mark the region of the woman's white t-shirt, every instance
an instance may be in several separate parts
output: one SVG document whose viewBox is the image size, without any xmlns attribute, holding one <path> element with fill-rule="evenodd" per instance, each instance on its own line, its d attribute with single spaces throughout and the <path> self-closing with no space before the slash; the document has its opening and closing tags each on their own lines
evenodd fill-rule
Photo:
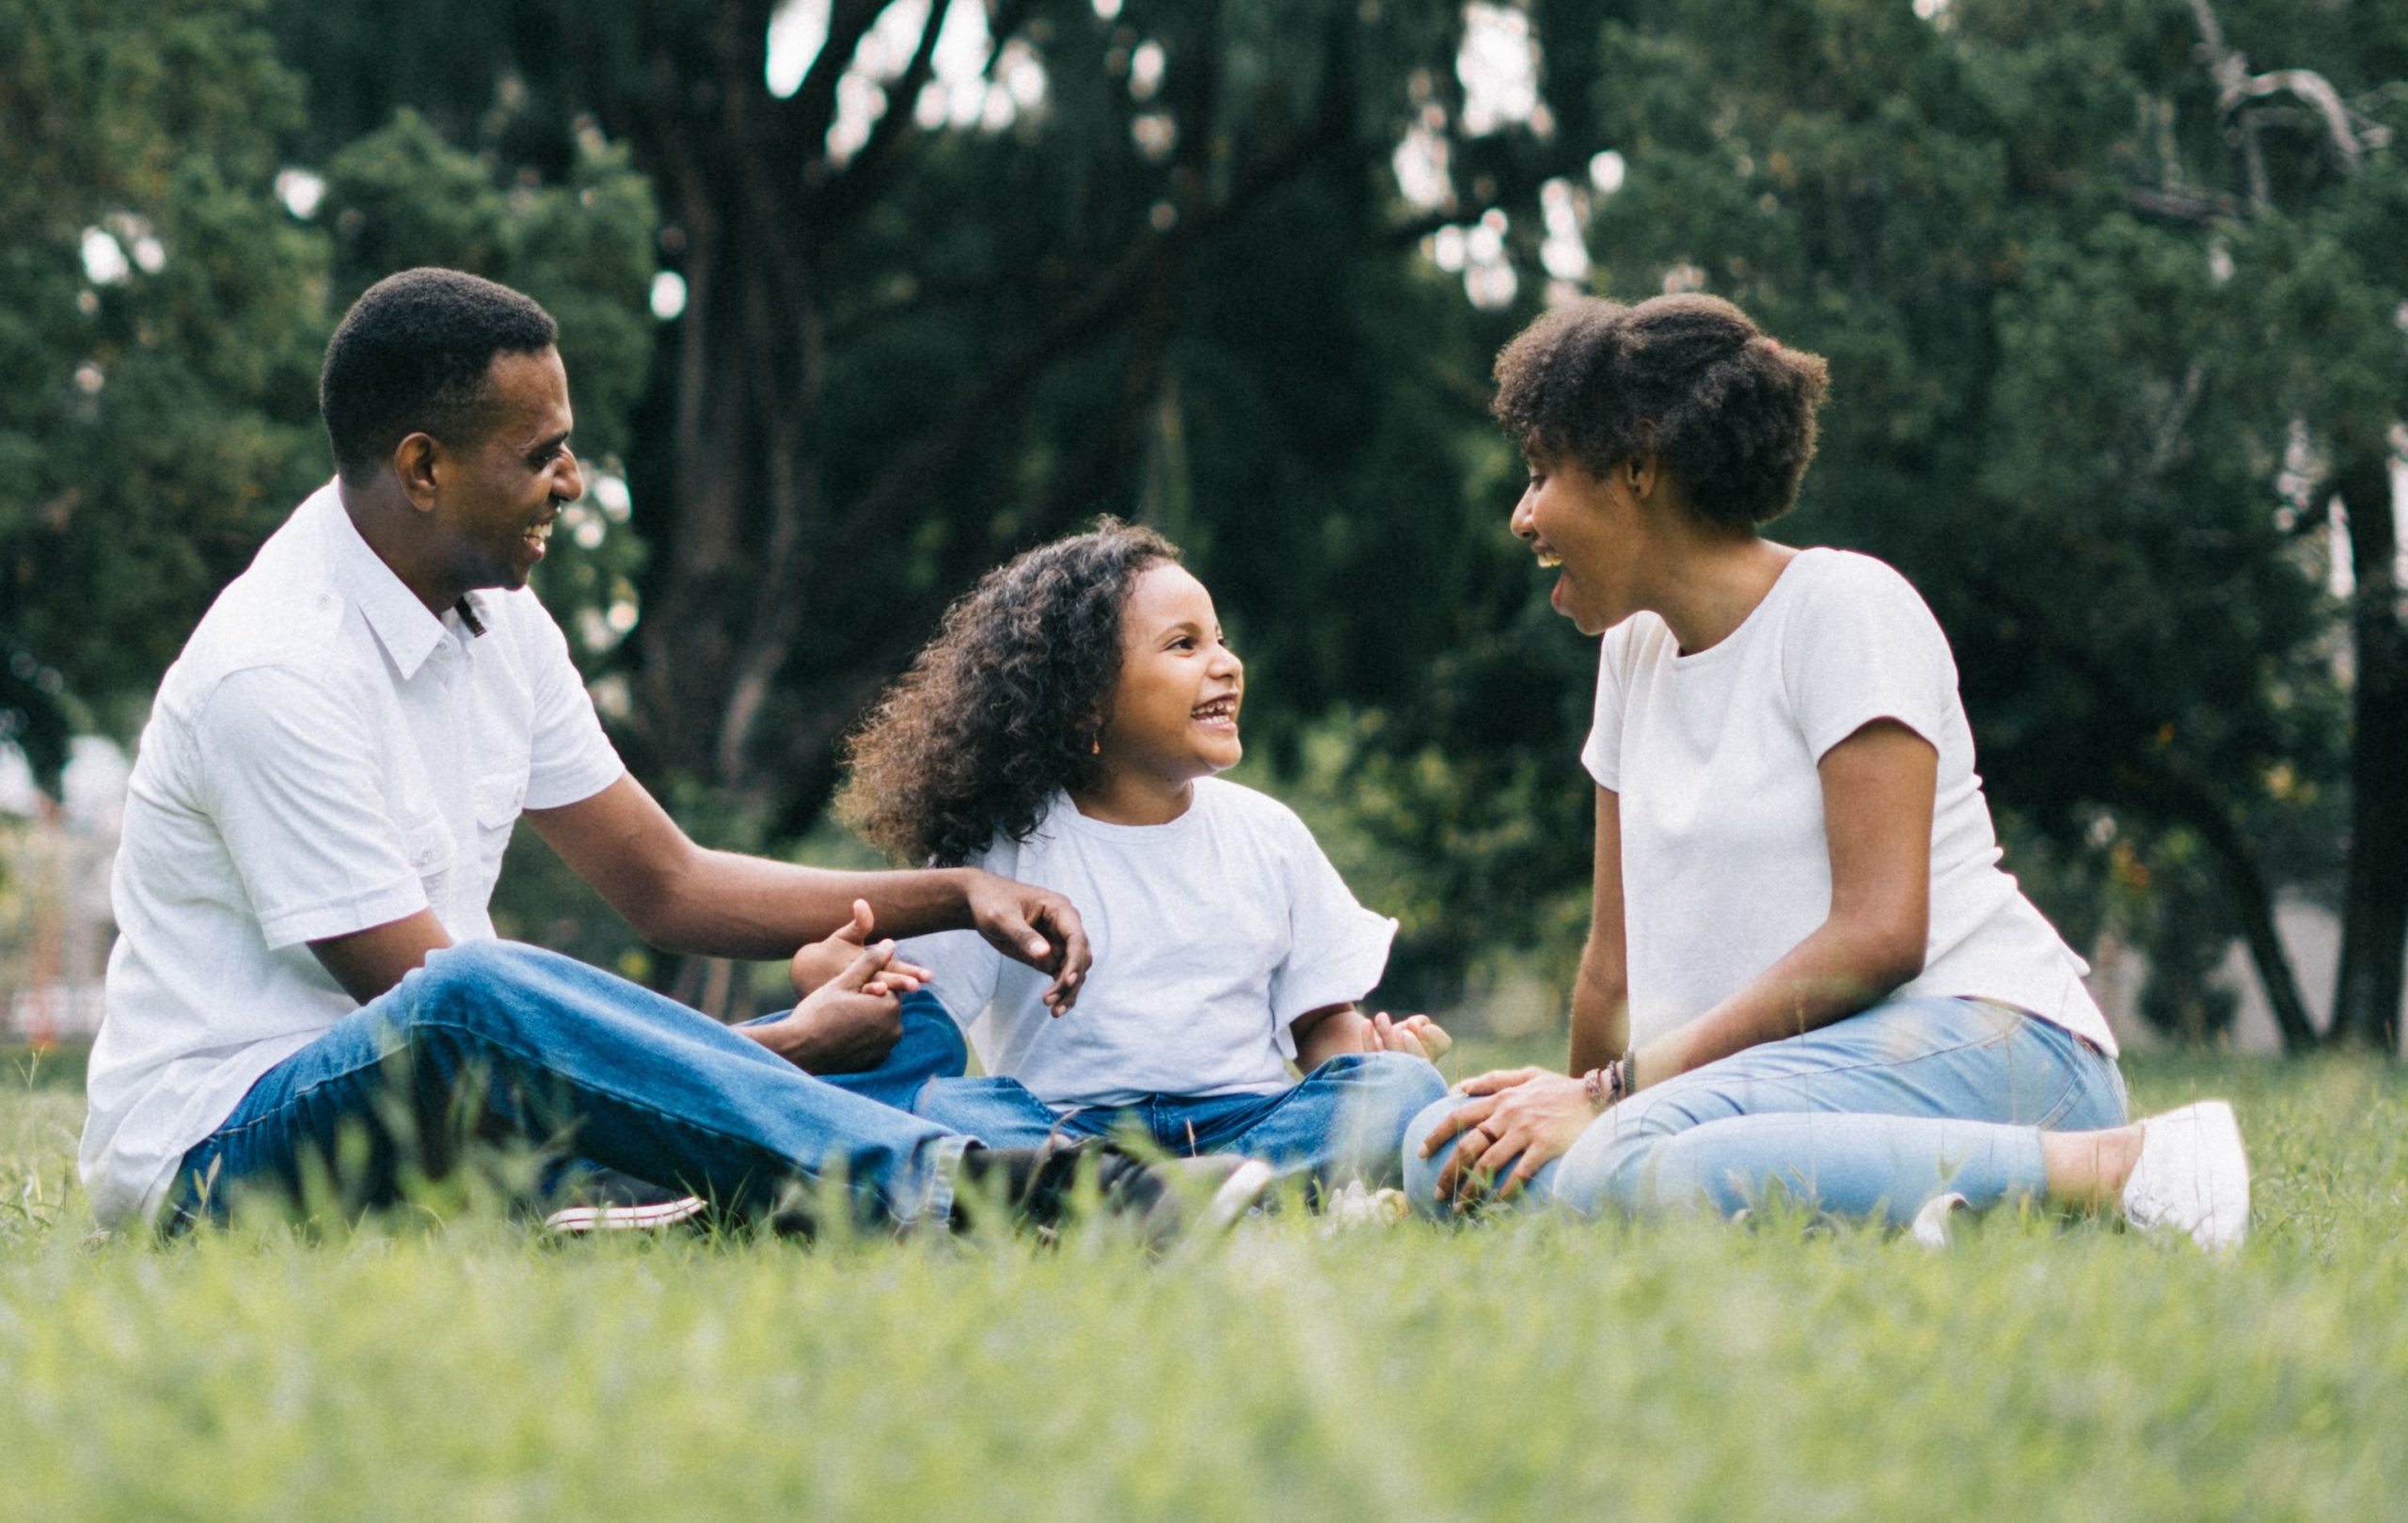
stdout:
<svg viewBox="0 0 2408 1523">
<path fill-rule="evenodd" d="M 1154 1094 L 1194 1097 L 1280 1091 L 1292 1083 L 1286 1064 L 1296 1053 L 1291 1025 L 1305 1013 L 1362 998 L 1380 981 L 1397 923 L 1359 905 L 1300 818 L 1276 800 L 1231 782 L 1199 779 L 1187 812 L 1164 825 L 1127 826 L 1089 818 L 1059 794 L 1026 841 L 998 840 L 976 864 L 990 872 L 1064 894 L 1079 910 L 1094 959 L 1074 1007 L 1057 1018 L 1041 1002 L 1049 976 L 1002 957 L 974 931 L 945 932 L 903 941 L 899 955 L 936 976 L 930 989 L 968 1034 L 989 1073 L 1015 1078 L 1048 1104 L 1129 1104 Z"/>
<path fill-rule="evenodd" d="M 1631 1041 L 1639 1044 L 1687 1023 L 1740 989 L 1818 928 L 1830 913 L 1830 873 L 1818 761 L 1868 722 L 1893 719 L 1933 744 L 1939 754 L 1929 888 L 1929 936 L 1924 972 L 1890 997 L 1972 996 L 2024 1008 L 2115 1055 L 2115 1037 L 2081 981 L 2087 968 L 1998 865 L 2002 855 L 1979 779 L 1952 655 L 1941 627 L 1910 583 L 1885 563 L 1856 553 L 1818 548 L 1798 552 L 1740 627 L 1713 646 L 1687 657 L 1661 618 L 1641 612 L 1605 634 L 1593 724 L 1582 756 L 1595 782 L 1619 795 Z"/>
</svg>

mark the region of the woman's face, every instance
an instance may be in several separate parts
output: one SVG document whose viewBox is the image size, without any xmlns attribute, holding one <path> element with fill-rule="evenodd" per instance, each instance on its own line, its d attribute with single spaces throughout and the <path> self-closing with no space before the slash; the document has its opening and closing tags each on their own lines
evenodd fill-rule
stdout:
<svg viewBox="0 0 2408 1523">
<path fill-rule="evenodd" d="M 1636 495 L 1624 480 L 1629 468 L 1618 467 L 1605 481 L 1592 476 L 1575 460 L 1531 456 L 1528 484 L 1510 518 L 1513 531 L 1532 548 L 1543 567 L 1561 568 L 1550 595 L 1550 605 L 1587 635 L 1599 634 L 1639 610 L 1632 578 L 1643 531 Z"/>
</svg>

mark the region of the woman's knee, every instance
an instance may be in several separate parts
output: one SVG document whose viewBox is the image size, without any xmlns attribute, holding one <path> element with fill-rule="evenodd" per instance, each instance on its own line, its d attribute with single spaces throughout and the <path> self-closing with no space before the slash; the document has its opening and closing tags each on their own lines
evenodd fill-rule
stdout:
<svg viewBox="0 0 2408 1523">
<path fill-rule="evenodd" d="M 1633 1103 L 1627 1102 L 1592 1122 L 1558 1162 L 1550 1184 L 1555 1203 L 1582 1215 L 1595 1216 L 1610 1211 L 1627 1214 L 1640 1210 L 1656 1154 L 1680 1131 L 1650 1123 L 1640 1114 L 1625 1117 L 1615 1114 Z"/>
<path fill-rule="evenodd" d="M 1402 1147 L 1403 1185 L 1413 1208 L 1429 1216 L 1446 1215 L 1444 1205 L 1436 1198 L 1436 1183 L 1456 1144 L 1451 1136 L 1423 1157 L 1425 1143 L 1447 1118 L 1473 1100 L 1469 1095 L 1444 1094 L 1421 1109 L 1406 1126 Z"/>
</svg>

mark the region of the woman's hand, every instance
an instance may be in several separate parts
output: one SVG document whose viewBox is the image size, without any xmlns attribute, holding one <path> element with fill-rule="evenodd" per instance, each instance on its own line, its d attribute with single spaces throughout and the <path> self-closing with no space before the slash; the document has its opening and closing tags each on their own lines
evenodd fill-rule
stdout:
<svg viewBox="0 0 2408 1523">
<path fill-rule="evenodd" d="M 876 924 L 872 910 L 865 899 L 853 900 L 851 921 L 823 940 L 803 945 L 789 961 L 790 980 L 799 1001 L 845 974 L 862 957 Z M 889 956 L 863 986 L 863 992 L 874 995 L 911 993 L 932 979 L 929 970 L 894 959 L 889 942 Z"/>
<path fill-rule="evenodd" d="M 1451 1138 L 1461 1137 L 1436 1184 L 1436 1198 L 1465 1209 L 1486 1194 L 1504 1200 L 1517 1194 L 1542 1166 L 1563 1154 L 1597 1117 L 1582 1080 L 1535 1067 L 1488 1072 L 1464 1082 L 1458 1090 L 1476 1098 L 1446 1118 L 1419 1146 L 1419 1156 L 1430 1157 Z"/>
</svg>

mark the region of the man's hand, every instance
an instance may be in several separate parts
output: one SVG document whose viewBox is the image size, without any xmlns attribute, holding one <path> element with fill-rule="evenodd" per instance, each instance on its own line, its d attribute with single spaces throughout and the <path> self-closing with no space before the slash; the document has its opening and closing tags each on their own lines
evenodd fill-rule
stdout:
<svg viewBox="0 0 2408 1523">
<path fill-rule="evenodd" d="M 803 998 L 788 1015 L 771 1023 L 733 1027 L 811 1073 L 854 1072 L 873 1068 L 884 1060 L 901 1036 L 900 999 L 885 983 L 893 966 L 894 942 L 885 941 L 859 949 L 848 965 Z M 852 928 L 847 928 L 816 947 L 838 941 Z"/>
<path fill-rule="evenodd" d="M 875 914 L 866 900 L 857 898 L 852 903 L 852 919 L 827 938 L 802 946 L 790 960 L 790 980 L 799 1000 L 842 976 L 861 957 L 875 928 Z M 863 992 L 873 995 L 911 993 L 933 979 L 928 970 L 892 958 L 863 987 Z"/>
<path fill-rule="evenodd" d="M 1055 1016 L 1065 1013 L 1073 1006 L 1092 959 L 1079 913 L 1064 896 L 974 869 L 966 896 L 974 926 L 990 944 L 1005 955 L 1054 976 L 1042 1000 Z"/>
<path fill-rule="evenodd" d="M 1419 1156 L 1430 1157 L 1451 1137 L 1462 1136 L 1436 1183 L 1436 1198 L 1453 1201 L 1460 1211 L 1488 1193 L 1500 1199 L 1513 1198 L 1543 1166 L 1564 1153 L 1597 1117 L 1581 1080 L 1534 1067 L 1482 1074 L 1458 1085 L 1459 1091 L 1477 1097 L 1447 1117 L 1418 1147 Z"/>
</svg>

